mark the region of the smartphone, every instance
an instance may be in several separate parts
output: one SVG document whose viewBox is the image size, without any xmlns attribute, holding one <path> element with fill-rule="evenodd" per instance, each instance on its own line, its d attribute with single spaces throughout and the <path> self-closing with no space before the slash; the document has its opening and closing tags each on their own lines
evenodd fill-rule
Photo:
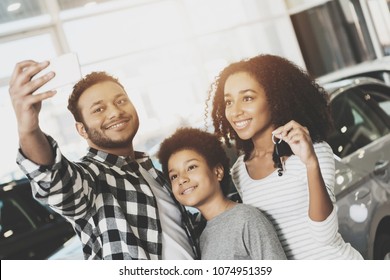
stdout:
<svg viewBox="0 0 390 280">
<path fill-rule="evenodd" d="M 58 89 L 67 85 L 75 83 L 80 80 L 82 76 L 79 61 L 76 53 L 68 53 L 51 59 L 48 67 L 44 69 L 36 75 L 35 75 L 33 79 L 38 78 L 46 74 L 51 71 L 55 72 L 55 77 L 39 88 L 34 93 L 40 93 L 51 90 Z"/>
</svg>

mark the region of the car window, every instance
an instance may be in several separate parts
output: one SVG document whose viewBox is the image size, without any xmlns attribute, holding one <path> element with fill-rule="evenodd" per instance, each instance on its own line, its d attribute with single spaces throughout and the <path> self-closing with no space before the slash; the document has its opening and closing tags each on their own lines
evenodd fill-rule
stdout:
<svg viewBox="0 0 390 280">
<path fill-rule="evenodd" d="M 384 101 L 386 102 L 382 102 L 379 104 L 382 109 L 390 116 L 390 101 Z"/>
<path fill-rule="evenodd" d="M 369 93 L 356 89 L 350 89 L 340 94 L 332 100 L 331 104 L 332 114 L 334 122 L 334 130 L 331 134 L 328 141 L 332 148 L 335 154 L 342 158 L 369 144 L 373 141 L 389 133 L 389 128 L 385 121 L 381 118 L 379 113 L 380 109 L 380 105 Z"/>
<path fill-rule="evenodd" d="M 379 105 L 384 112 L 389 116 L 390 116 L 390 89 L 387 89 L 388 93 L 386 94 L 378 90 L 366 90 L 366 92 L 370 94 L 370 95 Z"/>
</svg>

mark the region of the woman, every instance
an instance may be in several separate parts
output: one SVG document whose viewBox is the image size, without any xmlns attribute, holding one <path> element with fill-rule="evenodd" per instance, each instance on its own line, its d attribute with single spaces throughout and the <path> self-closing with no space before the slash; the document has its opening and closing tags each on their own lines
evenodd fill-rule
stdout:
<svg viewBox="0 0 390 280">
<path fill-rule="evenodd" d="M 212 120 L 216 133 L 224 138 L 227 143 L 234 141 L 241 154 L 232 168 L 232 178 L 244 203 L 257 207 L 264 212 L 273 223 L 288 259 L 362 259 L 361 255 L 348 244 L 344 242 L 338 231 L 338 225 L 334 192 L 334 178 L 335 168 L 332 150 L 325 140 L 332 127 L 328 97 L 322 88 L 297 66 L 284 58 L 272 55 L 260 55 L 250 59 L 231 64 L 223 70 L 217 78 L 209 97 L 213 94 Z"/>
</svg>

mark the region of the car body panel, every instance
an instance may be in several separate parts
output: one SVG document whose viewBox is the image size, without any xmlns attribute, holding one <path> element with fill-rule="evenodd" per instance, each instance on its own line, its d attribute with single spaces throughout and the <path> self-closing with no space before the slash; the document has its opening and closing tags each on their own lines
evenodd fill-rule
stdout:
<svg viewBox="0 0 390 280">
<path fill-rule="evenodd" d="M 350 243 L 362 254 L 365 259 L 375 259 L 375 244 L 379 230 L 390 237 L 390 224 L 388 224 L 390 217 L 390 123 L 389 112 L 383 112 L 380 106 L 367 106 L 362 114 L 374 118 L 369 120 L 372 126 L 378 127 L 378 135 L 374 135 L 370 143 L 360 146 L 354 151 L 349 152 L 345 155 L 335 154 L 336 174 L 335 183 L 336 204 L 339 222 L 339 230 L 345 241 Z M 360 77 L 325 85 L 324 87 L 330 94 L 332 106 L 337 98 L 345 98 L 345 102 L 352 106 L 349 100 L 359 95 L 368 102 L 376 102 L 374 95 L 380 93 L 386 100 L 390 100 L 390 88 L 378 80 Z M 330 141 L 333 150 L 337 153 L 336 142 Z M 340 112 L 332 112 L 335 116 Z M 359 116 L 355 114 L 355 120 Z M 364 123 L 364 119 L 359 120 Z"/>
<path fill-rule="evenodd" d="M 319 77 L 318 76 L 317 81 L 321 84 L 325 84 L 337 81 L 344 80 L 352 78 L 361 77 L 369 77 L 381 80 L 390 86 L 390 55 L 376 60 L 363 62 L 359 64 L 350 66 Z"/>
</svg>

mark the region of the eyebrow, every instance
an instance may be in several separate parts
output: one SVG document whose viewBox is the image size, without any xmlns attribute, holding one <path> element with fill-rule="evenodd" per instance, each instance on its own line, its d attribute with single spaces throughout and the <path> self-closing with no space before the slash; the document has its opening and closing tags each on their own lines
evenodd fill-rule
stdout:
<svg viewBox="0 0 390 280">
<path fill-rule="evenodd" d="M 185 161 L 186 164 L 192 161 L 199 161 L 199 160 L 195 158 L 191 158 L 191 159 Z M 168 173 L 172 172 L 172 169 L 171 169 L 167 171 L 169 172 Z"/>
<path fill-rule="evenodd" d="M 242 89 L 244 90 L 240 90 L 239 93 L 240 94 L 245 94 L 247 92 L 252 92 L 257 93 L 255 90 L 251 89 Z M 231 94 L 229 93 L 224 93 L 224 96 L 231 96 Z"/>
</svg>

